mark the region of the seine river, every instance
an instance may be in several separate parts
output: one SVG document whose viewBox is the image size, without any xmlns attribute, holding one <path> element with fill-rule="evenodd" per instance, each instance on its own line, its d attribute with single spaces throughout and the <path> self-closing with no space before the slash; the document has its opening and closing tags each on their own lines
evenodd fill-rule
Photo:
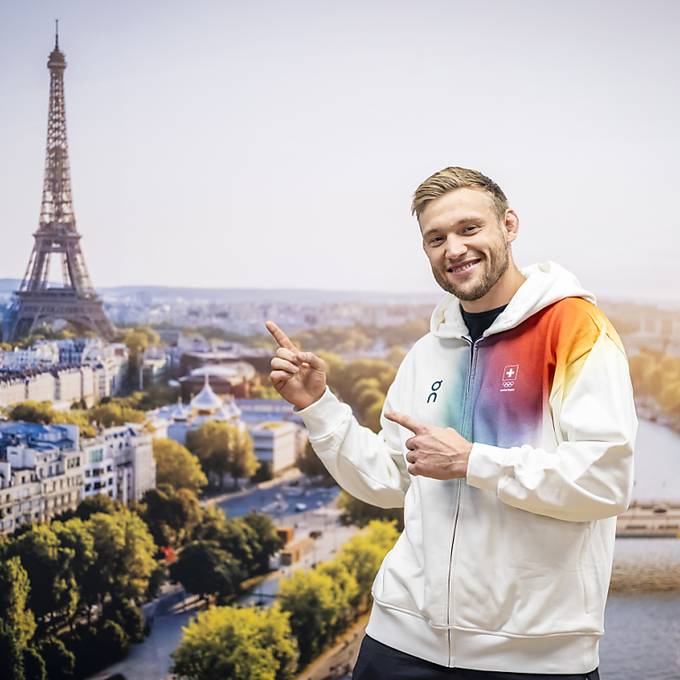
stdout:
<svg viewBox="0 0 680 680">
<path fill-rule="evenodd" d="M 600 644 L 600 680 L 680 680 L 680 591 L 655 593 L 610 593 L 605 616 L 605 634 Z M 640 424 L 636 449 L 634 497 L 638 499 L 680 499 L 680 436 L 659 424 L 642 420 Z M 190 619 L 186 613 L 158 617 L 151 634 L 143 644 L 135 645 L 129 657 L 105 671 L 92 676 L 92 680 L 104 680 L 112 672 L 124 673 L 127 680 L 167 680 L 170 663 L 169 654 L 181 638 L 181 627 Z M 680 539 L 617 539 L 615 558 L 629 560 L 673 560 L 680 567 Z"/>
<path fill-rule="evenodd" d="M 680 591 L 643 594 L 610 593 L 605 614 L 605 634 L 600 644 L 600 675 L 602 680 L 680 680 Z M 634 498 L 641 500 L 659 499 L 680 500 L 680 436 L 657 423 L 640 420 L 635 457 L 635 475 Z M 616 559 L 628 561 L 632 559 L 643 561 L 673 560 L 680 567 L 680 539 L 641 539 L 629 538 L 616 541 Z"/>
</svg>

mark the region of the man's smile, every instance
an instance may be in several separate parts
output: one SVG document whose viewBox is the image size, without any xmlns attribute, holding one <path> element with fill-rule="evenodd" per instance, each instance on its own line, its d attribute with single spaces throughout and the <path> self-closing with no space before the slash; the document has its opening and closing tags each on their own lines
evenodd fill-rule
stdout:
<svg viewBox="0 0 680 680">
<path fill-rule="evenodd" d="M 466 261 L 460 264 L 455 266 L 451 266 L 447 267 L 447 272 L 452 274 L 455 276 L 459 275 L 466 274 L 476 267 L 477 264 L 481 262 L 481 258 L 474 258 Z"/>
</svg>

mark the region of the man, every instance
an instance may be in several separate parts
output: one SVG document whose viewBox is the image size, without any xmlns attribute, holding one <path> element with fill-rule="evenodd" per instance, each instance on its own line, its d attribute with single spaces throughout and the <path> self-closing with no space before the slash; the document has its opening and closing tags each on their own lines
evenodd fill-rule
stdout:
<svg viewBox="0 0 680 680">
<path fill-rule="evenodd" d="M 426 179 L 414 193 L 413 208 L 435 280 L 448 293 L 431 314 L 430 332 L 418 340 L 405 357 L 386 396 L 379 435 L 362 426 L 326 386 L 325 364 L 318 356 L 298 350 L 274 322 L 266 323 L 279 344 L 269 377 L 281 395 L 294 405 L 307 426 L 314 450 L 341 486 L 362 501 L 383 507 L 404 507 L 405 529 L 383 562 L 372 587 L 373 607 L 353 677 L 360 680 L 436 678 L 598 678 L 598 649 L 612 564 L 616 517 L 629 503 L 633 479 L 632 455 L 637 423 L 626 357 L 617 333 L 573 275 L 551 262 L 518 269 L 511 254 L 520 221 L 499 186 L 479 172 L 453 166 Z"/>
</svg>

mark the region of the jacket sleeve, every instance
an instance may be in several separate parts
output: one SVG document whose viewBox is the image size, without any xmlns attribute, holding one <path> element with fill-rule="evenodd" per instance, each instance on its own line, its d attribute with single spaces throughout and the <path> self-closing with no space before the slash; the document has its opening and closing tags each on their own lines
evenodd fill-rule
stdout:
<svg viewBox="0 0 680 680">
<path fill-rule="evenodd" d="M 627 359 L 622 348 L 603 329 L 590 351 L 566 369 L 572 373 L 569 389 L 564 391 L 560 405 L 552 411 L 558 446 L 550 451 L 528 445 L 506 448 L 474 443 L 470 454 L 466 482 L 472 486 L 494 492 L 501 501 L 517 508 L 557 519 L 576 522 L 596 520 L 617 515 L 627 508 L 631 498 L 633 482 L 633 453 L 637 422 Z"/>
<path fill-rule="evenodd" d="M 405 493 L 410 483 L 410 477 L 407 471 L 397 424 L 384 418 L 385 411 L 397 410 L 394 400 L 405 359 L 388 391 L 380 419 L 382 429 L 378 434 L 360 424 L 352 413 L 350 406 L 340 401 L 328 387 L 322 396 L 312 404 L 294 412 L 301 416 L 309 432 L 310 444 L 331 475 L 342 488 L 353 496 L 369 504 L 385 508 L 403 507 Z"/>
</svg>

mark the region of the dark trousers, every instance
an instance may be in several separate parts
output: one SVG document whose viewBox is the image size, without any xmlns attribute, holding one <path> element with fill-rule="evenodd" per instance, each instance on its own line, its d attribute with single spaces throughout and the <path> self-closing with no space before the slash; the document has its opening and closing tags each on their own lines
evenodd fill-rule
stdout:
<svg viewBox="0 0 680 680">
<path fill-rule="evenodd" d="M 473 670 L 458 668 L 448 668 L 413 656 L 383 644 L 366 635 L 363 639 L 353 673 L 352 680 L 462 680 L 599 680 L 598 669 L 584 674 L 540 674 Z"/>
</svg>

